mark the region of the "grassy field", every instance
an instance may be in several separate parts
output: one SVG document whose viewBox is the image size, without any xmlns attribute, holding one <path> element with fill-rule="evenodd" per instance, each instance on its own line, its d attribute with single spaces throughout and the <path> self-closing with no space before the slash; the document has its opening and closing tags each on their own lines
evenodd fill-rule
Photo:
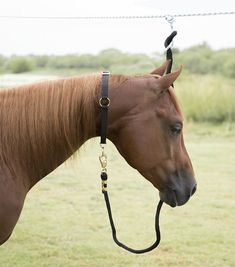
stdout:
<svg viewBox="0 0 235 267">
<path fill-rule="evenodd" d="M 235 219 L 235 131 L 227 133 L 226 126 L 214 129 L 207 126 L 188 125 L 186 137 L 186 144 L 195 168 L 198 184 L 198 191 L 188 203 L 184 206 L 173 209 L 163 204 L 161 216 L 162 241 L 158 249 L 145 255 L 132 255 L 120 249 L 113 243 L 102 195 L 100 191 L 99 164 L 98 160 L 99 150 L 98 139 L 92 140 L 83 147 L 77 158 L 60 167 L 34 187 L 28 195 L 22 215 L 11 239 L 0 248 L 0 267 L 65 267 L 106 267 L 110 266 L 121 267 L 151 267 L 155 266 L 206 267 L 230 267 L 235 266 L 235 229 L 234 225 Z M 113 211 L 120 239 L 133 247 L 140 248 L 147 246 L 154 240 L 154 213 L 158 198 L 158 192 L 134 170 L 130 168 L 120 156 L 113 146 L 109 145 L 108 151 L 109 159 L 109 188 Z"/>
</svg>

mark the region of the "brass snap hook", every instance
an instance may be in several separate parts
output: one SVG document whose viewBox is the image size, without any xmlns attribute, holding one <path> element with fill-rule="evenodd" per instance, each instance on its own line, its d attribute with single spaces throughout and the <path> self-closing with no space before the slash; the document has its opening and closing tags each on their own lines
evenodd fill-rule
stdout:
<svg viewBox="0 0 235 267">
<path fill-rule="evenodd" d="M 102 153 L 102 154 L 103 155 L 99 156 L 99 160 L 102 168 L 103 170 L 106 169 L 107 165 L 107 156 L 106 155 Z"/>
<path fill-rule="evenodd" d="M 101 163 L 102 172 L 106 172 L 107 170 L 106 171 L 107 165 L 107 155 L 105 153 L 104 149 L 104 145 L 101 145 L 102 153 L 99 157 L 100 165 Z"/>
</svg>

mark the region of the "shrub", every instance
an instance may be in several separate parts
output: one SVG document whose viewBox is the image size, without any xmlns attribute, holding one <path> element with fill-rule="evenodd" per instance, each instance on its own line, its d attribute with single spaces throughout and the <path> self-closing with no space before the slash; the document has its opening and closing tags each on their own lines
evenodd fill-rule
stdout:
<svg viewBox="0 0 235 267">
<path fill-rule="evenodd" d="M 9 68 L 11 72 L 16 73 L 21 73 L 31 71 L 33 68 L 31 63 L 28 59 L 21 57 L 17 58 L 14 58 L 9 61 Z"/>
</svg>

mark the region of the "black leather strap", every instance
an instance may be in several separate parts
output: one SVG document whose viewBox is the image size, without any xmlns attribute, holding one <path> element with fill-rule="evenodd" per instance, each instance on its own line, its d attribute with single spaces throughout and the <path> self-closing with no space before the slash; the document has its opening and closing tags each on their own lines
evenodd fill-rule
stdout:
<svg viewBox="0 0 235 267">
<path fill-rule="evenodd" d="M 108 72 L 103 72 L 102 75 L 101 95 L 101 97 L 99 101 L 99 104 L 101 108 L 101 120 L 100 135 L 101 139 L 100 140 L 100 144 L 106 144 L 107 131 L 108 117 L 108 108 L 110 104 L 110 100 L 108 97 L 109 76 L 111 74 Z"/>
</svg>

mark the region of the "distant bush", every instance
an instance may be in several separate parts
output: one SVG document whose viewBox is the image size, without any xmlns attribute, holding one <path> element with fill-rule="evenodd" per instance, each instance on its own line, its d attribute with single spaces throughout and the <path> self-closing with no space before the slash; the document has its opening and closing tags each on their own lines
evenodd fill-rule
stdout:
<svg viewBox="0 0 235 267">
<path fill-rule="evenodd" d="M 6 62 L 6 58 L 5 57 L 0 55 L 0 73 L 3 72 L 4 72 L 4 70 Z"/>
<path fill-rule="evenodd" d="M 32 70 L 33 68 L 31 63 L 28 59 L 21 57 L 17 58 L 15 58 L 11 59 L 8 63 L 8 67 L 12 73 L 19 73 L 28 72 Z"/>
<path fill-rule="evenodd" d="M 214 53 L 209 47 L 206 43 L 201 45 L 196 46 L 186 49 L 180 53 L 175 54 L 175 60 L 178 64 L 182 65 L 183 64 L 185 69 L 192 73 L 200 74 L 204 74 L 211 73 L 212 71 L 212 60 L 211 60 Z"/>
<path fill-rule="evenodd" d="M 235 48 L 223 49 L 218 51 L 214 51 L 205 43 L 197 46 L 191 47 L 175 54 L 175 60 L 176 64 L 183 65 L 185 69 L 191 73 L 198 74 L 221 74 L 227 77 L 231 78 L 235 78 Z"/>
<path fill-rule="evenodd" d="M 35 67 L 41 69 L 39 68 L 43 68 L 47 67 L 48 63 L 50 59 L 50 56 L 42 55 L 43 56 L 39 55 L 41 56 L 33 56 L 33 58 L 32 58 L 34 62 Z"/>
<path fill-rule="evenodd" d="M 183 65 L 183 73 L 175 83 L 176 93 L 180 95 L 184 113 L 187 120 L 191 120 L 195 122 L 210 122 L 215 123 L 230 122 L 235 123 L 235 48 L 225 49 L 217 51 L 213 51 L 206 43 L 188 48 L 181 51 L 174 47 L 174 64 L 173 68 Z M 34 55 L 23 57 L 5 57 L 0 55 L 0 72 L 10 72 L 17 73 L 28 72 L 32 70 L 36 70 L 41 73 L 52 73 L 58 75 L 75 75 L 83 73 L 95 72 L 104 70 L 108 70 L 115 74 L 124 74 L 128 75 L 148 73 L 165 61 L 165 55 L 160 55 L 156 53 L 152 55 L 124 53 L 116 49 L 106 49 L 95 55 L 87 54 L 80 55 L 74 54 L 60 56 Z"/>
<path fill-rule="evenodd" d="M 115 73 L 120 72 L 118 73 L 138 74 L 150 71 L 154 67 L 159 65 L 164 61 L 165 55 L 160 55 L 157 53 L 150 55 L 125 53 L 116 49 L 110 48 L 111 49 L 106 49 L 95 55 L 89 54 L 84 54 L 80 55 L 76 54 L 72 54 L 60 56 L 36 55 L 32 55 L 24 57 L 12 57 L 8 58 L 0 55 L 0 72 L 9 72 L 19 73 L 29 71 L 36 69 L 44 72 L 53 71 L 53 73 L 59 72 L 76 73 L 93 72 L 103 70 L 110 70 Z M 205 43 L 182 50 L 175 48 L 173 49 L 174 55 L 174 66 L 184 65 L 184 70 L 194 74 L 218 74 L 223 75 L 229 78 L 235 78 L 235 48 L 225 49 L 216 51 L 212 50 L 208 44 Z"/>
<path fill-rule="evenodd" d="M 235 56 L 233 57 L 232 57 L 224 63 L 224 71 L 222 72 L 226 73 L 224 74 L 230 78 L 234 78 L 235 80 Z"/>
</svg>

